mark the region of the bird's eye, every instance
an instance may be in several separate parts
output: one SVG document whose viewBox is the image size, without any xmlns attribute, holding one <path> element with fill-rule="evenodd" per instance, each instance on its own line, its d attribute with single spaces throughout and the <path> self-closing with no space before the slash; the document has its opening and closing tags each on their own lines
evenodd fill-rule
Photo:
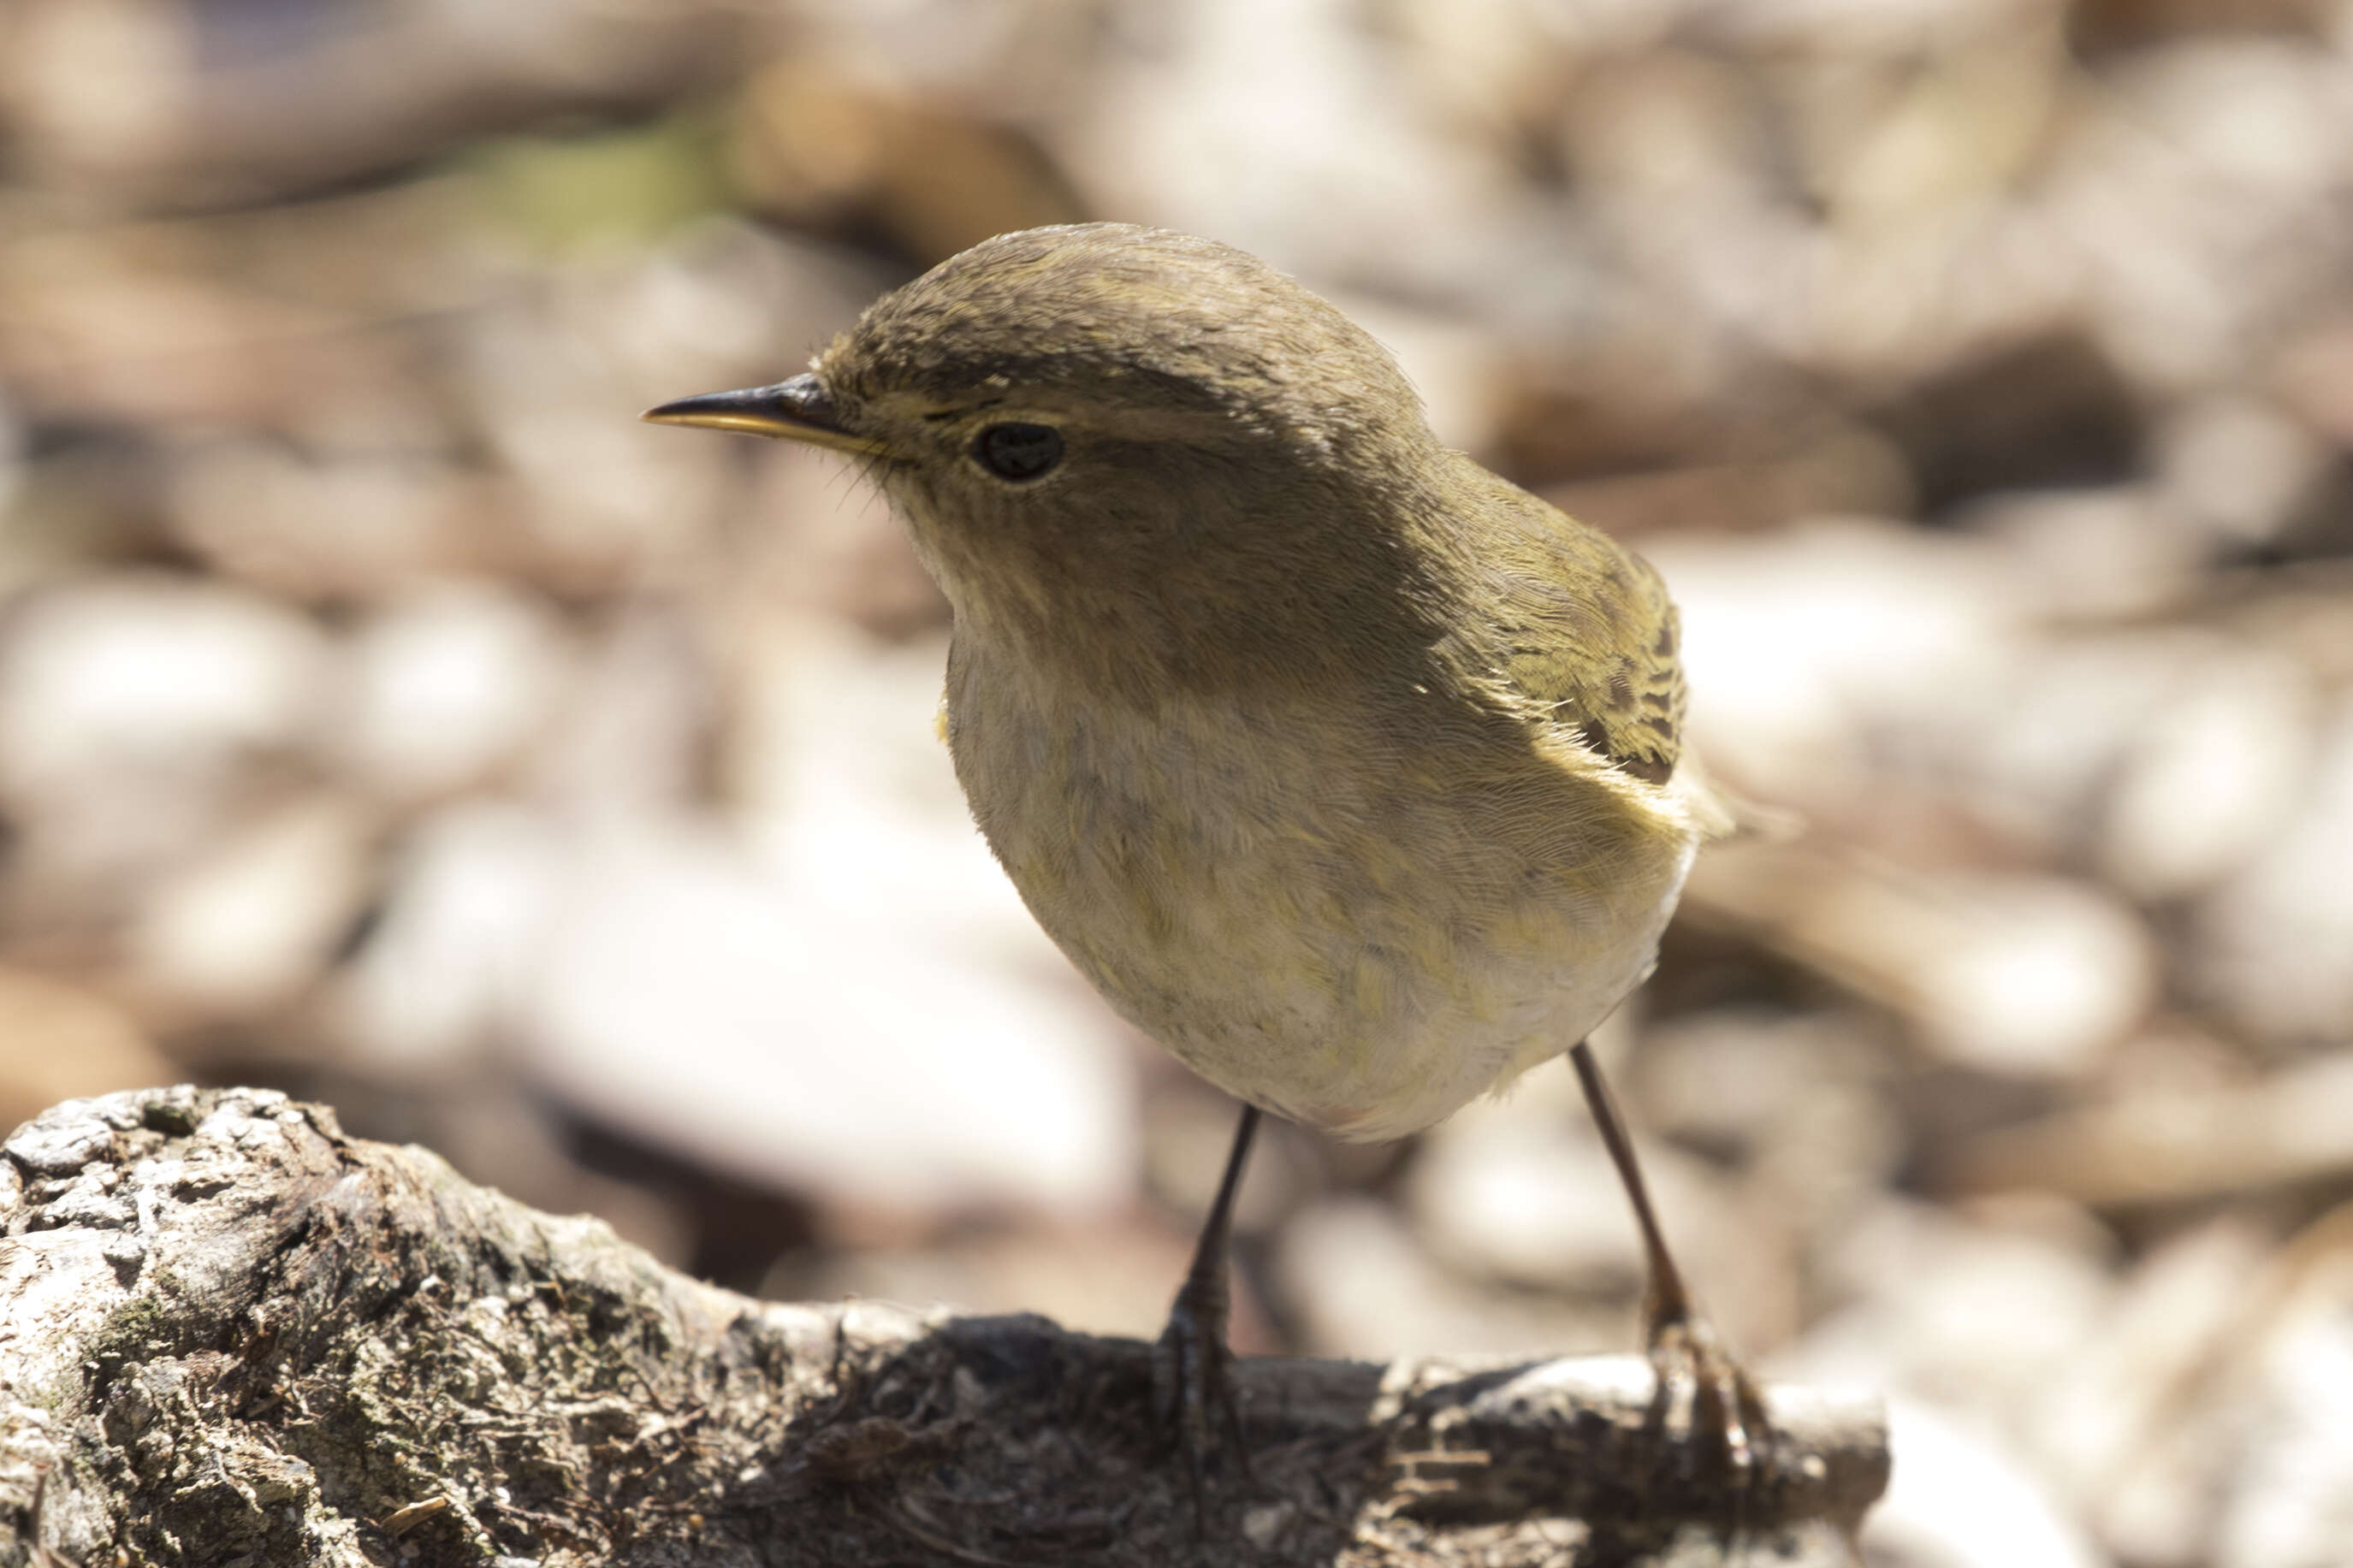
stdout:
<svg viewBox="0 0 2353 1568">
<path fill-rule="evenodd" d="M 973 448 L 976 459 L 993 475 L 1008 481 L 1024 481 L 1039 478 L 1055 467 L 1063 456 L 1063 442 L 1058 431 L 1050 426 L 1011 422 L 992 425 L 979 431 Z"/>
</svg>

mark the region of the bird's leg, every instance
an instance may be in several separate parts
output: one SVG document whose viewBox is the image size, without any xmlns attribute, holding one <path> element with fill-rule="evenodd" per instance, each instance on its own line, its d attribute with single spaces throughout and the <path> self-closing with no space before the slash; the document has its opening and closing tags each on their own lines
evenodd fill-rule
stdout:
<svg viewBox="0 0 2353 1568">
<path fill-rule="evenodd" d="M 1769 1460 L 1770 1426 L 1757 1387 L 1698 1308 L 1672 1257 L 1649 1194 L 1626 1122 L 1587 1042 L 1580 1041 L 1569 1053 L 1588 1103 L 1637 1220 L 1647 1263 L 1642 1327 L 1657 1382 L 1652 1405 L 1653 1421 L 1670 1430 L 1679 1425 L 1678 1414 L 1686 1411 L 1698 1458 L 1720 1463 L 1736 1489 L 1743 1489 Z"/>
<path fill-rule="evenodd" d="M 1156 1346 L 1154 1364 L 1155 1407 L 1164 1428 L 1185 1452 L 1198 1513 L 1204 1511 L 1205 1482 L 1213 1459 L 1223 1452 L 1240 1470 L 1247 1459 L 1230 1376 L 1233 1357 L 1226 1338 L 1229 1306 L 1227 1265 L 1233 1205 L 1261 1115 L 1257 1107 L 1243 1108 L 1217 1194 L 1198 1241 L 1193 1258 Z"/>
</svg>

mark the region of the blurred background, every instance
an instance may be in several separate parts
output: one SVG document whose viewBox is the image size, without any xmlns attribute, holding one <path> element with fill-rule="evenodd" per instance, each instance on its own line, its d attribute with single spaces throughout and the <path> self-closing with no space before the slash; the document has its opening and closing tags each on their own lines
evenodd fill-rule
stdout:
<svg viewBox="0 0 2353 1568">
<path fill-rule="evenodd" d="M 1672 1232 L 1726 1331 L 1778 1375 L 1884 1388 L 1896 1405 L 1896 1485 L 1871 1542 L 1883 1564 L 2317 1565 L 2353 1563 L 2353 3 L 2315 0 L 6 0 L 0 49 L 0 1125 L 65 1097 L 179 1079 L 269 1083 L 332 1101 L 355 1132 L 422 1142 L 530 1204 L 596 1213 L 664 1258 L 744 1289 L 1039 1310 L 1101 1331 L 1155 1332 L 1214 1180 L 1232 1108 L 1112 1018 L 1032 927 L 972 830 L 934 731 L 946 616 L 873 494 L 822 453 L 634 422 L 651 402 L 789 375 L 876 294 L 986 235 L 1107 216 L 1194 229 L 1255 250 L 1344 304 L 1401 355 L 1445 437 L 1649 554 L 1683 604 L 1698 742 L 1715 772 L 1810 827 L 1704 859 L 1654 981 L 1601 1042 L 1648 1140 Z M 1405 1145 L 1349 1150 L 1278 1127 L 1249 1185 L 1238 1335 L 1248 1348 L 1350 1355 L 1627 1349 L 1639 1280 L 1629 1223 L 1564 1068 Z"/>
</svg>

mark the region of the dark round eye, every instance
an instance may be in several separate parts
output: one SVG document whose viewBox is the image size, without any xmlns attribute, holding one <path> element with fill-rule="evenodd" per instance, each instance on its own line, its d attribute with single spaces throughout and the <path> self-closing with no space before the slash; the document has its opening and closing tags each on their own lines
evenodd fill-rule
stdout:
<svg viewBox="0 0 2353 1568">
<path fill-rule="evenodd" d="M 1057 466 L 1063 454 L 1063 442 L 1058 431 L 1051 426 L 1027 423 L 1001 423 L 982 429 L 976 439 L 973 453 L 979 463 L 995 476 L 1011 482 L 1037 479 Z"/>
</svg>

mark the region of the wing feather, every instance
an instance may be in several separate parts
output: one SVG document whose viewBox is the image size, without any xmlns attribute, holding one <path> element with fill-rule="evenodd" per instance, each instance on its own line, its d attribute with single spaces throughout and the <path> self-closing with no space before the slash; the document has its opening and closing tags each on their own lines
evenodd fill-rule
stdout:
<svg viewBox="0 0 2353 1568">
<path fill-rule="evenodd" d="M 1686 702 L 1677 613 L 1656 571 L 1616 541 L 1501 479 L 1482 475 L 1493 489 L 1477 546 L 1482 600 L 1495 607 L 1482 633 L 1484 662 L 1525 707 L 1621 771 L 1655 786 L 1667 784 L 1681 755 Z"/>
</svg>

